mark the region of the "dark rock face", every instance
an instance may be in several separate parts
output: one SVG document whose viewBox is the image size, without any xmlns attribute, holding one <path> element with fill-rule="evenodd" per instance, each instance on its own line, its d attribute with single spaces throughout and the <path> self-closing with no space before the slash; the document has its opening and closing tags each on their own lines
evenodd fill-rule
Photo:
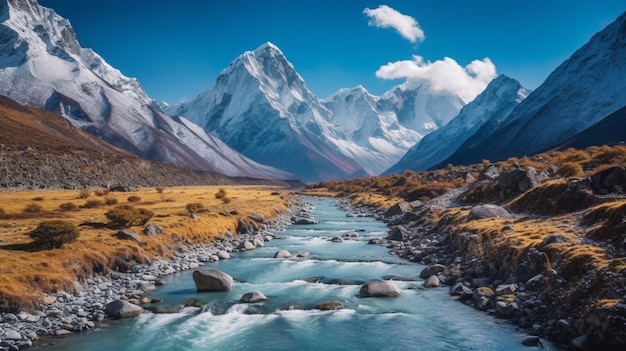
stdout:
<svg viewBox="0 0 626 351">
<path fill-rule="evenodd" d="M 603 195 L 611 193 L 616 193 L 621 194 L 626 193 L 626 169 L 621 166 L 616 167 L 612 167 L 595 174 L 590 177 L 592 190 L 596 194 Z"/>
<path fill-rule="evenodd" d="M 229 275 L 223 272 L 212 269 L 207 270 L 197 270 L 193 272 L 193 278 L 196 288 L 198 292 L 213 291 L 228 291 L 232 289 L 233 282 L 233 278 Z"/>
</svg>

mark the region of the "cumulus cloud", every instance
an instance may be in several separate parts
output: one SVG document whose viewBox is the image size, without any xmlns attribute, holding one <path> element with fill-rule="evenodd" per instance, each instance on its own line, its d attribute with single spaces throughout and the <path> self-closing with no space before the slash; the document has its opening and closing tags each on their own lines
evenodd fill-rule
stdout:
<svg viewBox="0 0 626 351">
<path fill-rule="evenodd" d="M 414 44 L 417 40 L 422 41 L 425 39 L 424 33 L 415 19 L 409 16 L 405 15 L 386 5 L 381 5 L 375 9 L 365 8 L 363 13 L 370 17 L 369 25 L 382 28 L 393 28 L 402 36 Z"/>
<path fill-rule="evenodd" d="M 481 60 L 475 60 L 464 67 L 460 65 L 453 59 L 448 57 L 433 62 L 425 61 L 423 57 L 414 55 L 412 60 L 408 60 L 393 62 L 387 64 L 380 67 L 376 73 L 376 77 L 384 79 L 407 79 L 408 82 L 419 82 L 428 81 L 434 91 L 444 91 L 456 94 L 466 103 L 471 102 L 476 96 L 482 92 L 489 82 L 495 78 L 497 74 L 495 66 L 489 58 L 485 58 Z"/>
</svg>

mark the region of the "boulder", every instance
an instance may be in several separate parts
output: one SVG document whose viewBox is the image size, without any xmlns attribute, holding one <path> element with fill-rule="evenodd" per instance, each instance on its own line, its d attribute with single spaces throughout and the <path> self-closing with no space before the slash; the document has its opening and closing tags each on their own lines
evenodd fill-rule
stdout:
<svg viewBox="0 0 626 351">
<path fill-rule="evenodd" d="M 274 258 L 291 258 L 293 255 L 287 250 L 280 250 L 275 253 Z"/>
<path fill-rule="evenodd" d="M 312 218 L 300 217 L 294 217 L 296 218 L 292 218 L 292 220 L 293 224 L 298 225 L 308 225 L 316 224 L 320 223 L 316 220 Z"/>
<path fill-rule="evenodd" d="M 324 311 L 327 311 L 340 309 L 344 307 L 342 303 L 338 301 L 327 301 L 316 304 L 313 308 L 317 309 Z"/>
<path fill-rule="evenodd" d="M 426 281 L 424 284 L 425 287 L 437 287 L 441 286 L 441 282 L 439 278 L 435 275 L 431 275 Z"/>
<path fill-rule="evenodd" d="M 254 221 L 258 223 L 265 223 L 265 219 L 263 215 L 252 213 L 247 216 L 250 218 Z"/>
<path fill-rule="evenodd" d="M 269 299 L 261 292 L 259 291 L 255 291 L 253 292 L 249 292 L 242 295 L 240 299 L 240 302 L 245 303 L 254 303 L 266 301 Z"/>
<path fill-rule="evenodd" d="M 144 229 L 143 232 L 145 235 L 152 236 L 160 235 L 164 233 L 163 229 L 159 226 L 157 224 L 151 223 L 152 224 L 148 224 Z"/>
<path fill-rule="evenodd" d="M 498 285 L 495 290 L 495 294 L 498 296 L 506 295 L 510 295 L 514 294 L 517 290 L 518 287 L 517 284 L 501 284 L 503 285 Z"/>
<path fill-rule="evenodd" d="M 116 185 L 109 188 L 109 190 L 113 192 L 130 192 L 134 190 L 131 187 L 122 185 Z"/>
<path fill-rule="evenodd" d="M 346 232 L 341 235 L 342 238 L 347 239 L 358 238 L 359 236 L 359 234 L 355 231 L 349 231 L 351 232 Z"/>
<path fill-rule="evenodd" d="M 109 303 L 104 307 L 104 311 L 109 317 L 114 318 L 128 318 L 135 317 L 141 314 L 143 310 L 140 306 L 135 305 L 127 301 L 121 300 L 116 300 Z"/>
<path fill-rule="evenodd" d="M 373 238 L 369 240 L 368 243 L 369 244 L 373 245 L 377 245 L 382 243 L 382 238 Z"/>
<path fill-rule="evenodd" d="M 543 348 L 543 346 L 541 342 L 540 337 L 536 336 L 528 336 L 523 339 L 522 344 L 526 346 L 538 346 L 542 348 Z"/>
<path fill-rule="evenodd" d="M 384 217 L 387 218 L 402 215 L 407 211 L 409 206 L 407 202 L 402 201 L 395 204 L 391 207 L 384 213 Z"/>
<path fill-rule="evenodd" d="M 338 243 L 343 242 L 343 239 L 340 237 L 334 237 L 329 240 L 332 242 Z"/>
<path fill-rule="evenodd" d="M 500 206 L 491 204 L 483 204 L 485 205 L 480 205 L 473 207 L 470 211 L 468 215 L 468 220 L 479 219 L 491 218 L 504 217 L 510 217 L 511 215 L 507 210 Z"/>
<path fill-rule="evenodd" d="M 396 226 L 390 230 L 389 234 L 386 239 L 388 240 L 399 241 L 404 241 L 408 239 L 408 236 L 403 226 Z"/>
<path fill-rule="evenodd" d="M 243 242 L 239 244 L 238 249 L 243 250 L 254 250 L 256 247 L 253 243 L 248 240 L 244 240 Z"/>
<path fill-rule="evenodd" d="M 562 243 L 567 242 L 567 238 L 565 236 L 557 234 L 550 234 L 552 235 L 547 235 L 543 240 L 540 246 L 540 247 L 544 248 L 549 245 L 551 244 L 558 243 Z"/>
<path fill-rule="evenodd" d="M 433 275 L 436 275 L 445 272 L 449 269 L 445 266 L 440 264 L 436 264 L 427 267 L 420 272 L 420 278 L 425 279 L 426 279 Z"/>
<path fill-rule="evenodd" d="M 227 251 L 223 250 L 219 250 L 216 254 L 216 256 L 220 259 L 228 259 L 230 258 L 230 254 Z"/>
<path fill-rule="evenodd" d="M 232 289 L 233 282 L 233 278 L 229 275 L 223 272 L 217 270 L 211 269 L 206 270 L 195 270 L 192 276 L 198 292 L 211 291 L 227 291 Z"/>
<path fill-rule="evenodd" d="M 386 281 L 378 279 L 374 279 L 363 285 L 360 289 L 360 293 L 361 297 L 397 297 L 401 295 L 401 292 L 393 283 Z"/>
<path fill-rule="evenodd" d="M 245 234 L 251 232 L 252 232 L 252 230 L 251 226 L 246 223 L 243 219 L 239 218 L 237 221 L 237 225 L 236 232 L 239 234 Z"/>
<path fill-rule="evenodd" d="M 497 177 L 498 185 L 504 192 L 508 196 L 516 194 L 520 194 L 529 190 L 538 185 L 545 176 L 542 174 L 538 174 L 534 168 L 530 167 L 526 170 L 520 169 L 515 169 L 503 172 Z"/>
<path fill-rule="evenodd" d="M 612 167 L 598 172 L 590 177 L 591 187 L 594 193 L 602 195 L 612 193 L 622 193 L 626 192 L 626 169 L 620 165 L 616 167 Z"/>
<path fill-rule="evenodd" d="M 306 251 L 300 251 L 295 254 L 296 257 L 306 257 L 310 256 L 310 253 Z"/>
<path fill-rule="evenodd" d="M 462 298 L 464 298 L 471 297 L 473 292 L 472 291 L 469 287 L 465 286 L 462 282 L 458 282 L 451 288 L 449 294 L 452 296 L 458 296 Z"/>
<path fill-rule="evenodd" d="M 117 238 L 125 240 L 133 240 L 139 243 L 144 243 L 144 240 L 137 234 L 128 229 L 124 229 L 117 232 L 116 235 Z"/>
</svg>

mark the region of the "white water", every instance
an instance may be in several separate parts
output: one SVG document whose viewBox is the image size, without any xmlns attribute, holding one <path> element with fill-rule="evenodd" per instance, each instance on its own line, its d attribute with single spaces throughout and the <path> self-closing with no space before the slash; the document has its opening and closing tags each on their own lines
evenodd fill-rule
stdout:
<svg viewBox="0 0 626 351">
<path fill-rule="evenodd" d="M 279 234 L 285 238 L 271 241 L 263 248 L 232 255 L 232 259 L 209 264 L 204 267 L 217 269 L 232 275 L 236 282 L 231 292 L 196 293 L 190 271 L 167 278 L 164 286 L 153 292 L 152 296 L 164 298 L 159 308 L 178 311 L 174 313 L 144 313 L 136 319 L 115 322 L 79 336 L 56 340 L 44 347 L 54 350 L 375 350 L 529 350 L 520 344 L 524 334 L 506 323 L 450 299 L 447 288 L 425 289 L 419 275 L 424 266 L 407 262 L 389 254 L 384 246 L 367 244 L 369 238 L 386 236 L 386 225 L 368 218 L 346 218 L 344 212 L 337 209 L 331 199 L 315 199 L 314 215 L 321 223 L 317 225 L 295 226 Z M 400 280 L 392 280 L 403 292 L 399 298 L 361 298 L 358 293 L 362 283 L 374 278 L 387 279 L 393 276 Z M 245 292 L 262 291 L 270 300 L 264 303 L 242 304 L 237 301 Z M 312 255 L 305 258 L 274 259 L 273 254 L 280 249 L 286 249 L 292 252 L 307 251 Z M 317 303 L 337 300 L 345 306 L 337 311 L 321 311 L 313 308 Z M 359 238 L 338 243 L 329 242 L 330 238 L 357 229 L 362 230 Z M 191 299 L 200 300 L 205 307 L 179 309 L 180 305 Z"/>
</svg>

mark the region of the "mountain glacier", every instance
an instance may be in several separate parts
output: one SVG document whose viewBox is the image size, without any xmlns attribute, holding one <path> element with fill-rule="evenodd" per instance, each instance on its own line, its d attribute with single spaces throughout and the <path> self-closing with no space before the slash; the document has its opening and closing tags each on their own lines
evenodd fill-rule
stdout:
<svg viewBox="0 0 626 351">
<path fill-rule="evenodd" d="M 464 105 L 460 97 L 447 93 L 435 93 L 426 82 L 400 85 L 380 97 L 371 95 L 362 87 L 341 90 L 324 100 L 318 99 L 306 86 L 304 81 L 277 46 L 267 42 L 253 51 L 246 52 L 235 59 L 218 77 L 212 87 L 189 102 L 167 107 L 166 112 L 173 116 L 184 116 L 245 155 L 255 160 L 290 172 L 310 181 L 380 173 L 395 163 L 407 150 L 427 133 L 444 125 L 453 118 Z"/>
<path fill-rule="evenodd" d="M 544 83 L 535 90 L 499 124 L 492 125 L 482 131 L 480 136 L 466 142 L 445 161 L 454 164 L 469 164 L 485 159 L 495 161 L 514 156 L 530 155 L 557 146 L 626 106 L 626 91 L 624 87 L 624 78 L 626 74 L 626 12 L 604 29 L 596 34 L 553 72 L 549 76 Z"/>
<path fill-rule="evenodd" d="M 163 113 L 148 96 L 136 79 L 126 77 L 118 70 L 112 67 L 92 50 L 82 48 L 69 21 L 56 14 L 53 10 L 41 6 L 34 0 L 0 0 L 0 93 L 22 104 L 57 112 L 77 126 L 87 130 L 114 144 L 147 158 L 171 163 L 196 169 L 218 172 L 226 175 L 265 178 L 289 178 L 290 174 L 249 160 L 189 121 L 181 118 L 173 119 Z"/>
<path fill-rule="evenodd" d="M 407 169 L 418 171 L 427 169 L 438 164 L 447 158 L 461 145 L 489 121 L 496 122 L 503 119 L 520 103 L 527 97 L 530 91 L 521 86 L 520 82 L 501 74 L 489 84 L 482 93 L 471 102 L 462 108 L 459 114 L 447 124 L 427 135 L 408 151 L 401 160 L 388 170 L 384 174 L 400 173 Z"/>
</svg>

